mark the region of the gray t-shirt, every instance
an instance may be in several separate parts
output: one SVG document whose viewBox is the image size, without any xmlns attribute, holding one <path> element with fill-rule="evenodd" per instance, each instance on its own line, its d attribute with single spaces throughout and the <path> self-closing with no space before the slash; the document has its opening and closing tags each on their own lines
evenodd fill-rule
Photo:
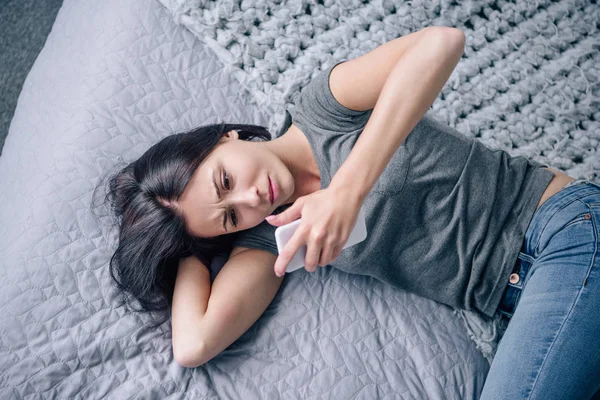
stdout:
<svg viewBox="0 0 600 400">
<path fill-rule="evenodd" d="M 488 149 L 478 140 L 467 137 L 425 114 L 393 156 L 364 202 L 368 237 L 362 242 L 345 249 L 331 266 L 349 273 L 370 276 L 394 286 L 459 309 L 475 310 L 492 317 L 498 306 L 522 245 L 525 233 L 543 193 L 553 177 L 553 172 L 543 169 L 544 165 L 524 157 L 513 157 L 505 151 Z M 334 99 L 329 86 L 329 72 L 343 60 L 323 71 L 306 86 L 291 113 L 291 120 L 307 137 L 320 170 L 321 188 L 326 188 L 351 151 L 372 112 L 347 109 Z M 264 221 L 259 226 L 239 233 L 234 245 L 262 249 L 278 255 L 274 234 L 276 228 Z M 273 212 L 281 213 L 288 205 Z"/>
</svg>

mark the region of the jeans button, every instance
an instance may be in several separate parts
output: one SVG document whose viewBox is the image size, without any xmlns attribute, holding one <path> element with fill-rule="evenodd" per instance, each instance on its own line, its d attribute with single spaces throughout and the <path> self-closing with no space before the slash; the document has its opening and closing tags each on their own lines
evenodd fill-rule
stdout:
<svg viewBox="0 0 600 400">
<path fill-rule="evenodd" d="M 520 278 L 518 274 L 516 273 L 512 273 L 510 276 L 510 280 L 509 278 L 510 283 L 515 284 L 519 282 Z"/>
</svg>

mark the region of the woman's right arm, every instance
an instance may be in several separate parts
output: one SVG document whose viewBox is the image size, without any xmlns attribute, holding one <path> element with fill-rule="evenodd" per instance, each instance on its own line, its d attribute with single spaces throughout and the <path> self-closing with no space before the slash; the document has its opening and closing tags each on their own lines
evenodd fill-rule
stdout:
<svg viewBox="0 0 600 400">
<path fill-rule="evenodd" d="M 183 366 L 189 366 L 200 360 L 203 349 L 200 332 L 200 322 L 205 315 L 211 290 L 210 271 L 196 256 L 191 256 L 180 260 L 175 285 L 172 306 L 172 344 L 175 361 Z"/>
<path fill-rule="evenodd" d="M 284 278 L 277 277 L 273 272 L 276 256 L 264 250 L 237 247 L 231 253 L 230 257 L 216 277 L 211 288 L 209 269 L 199 260 L 193 256 L 181 260 L 176 279 L 172 310 L 172 335 L 174 358 L 180 365 L 191 368 L 204 364 L 224 350 L 248 330 L 264 312 L 275 296 Z"/>
</svg>

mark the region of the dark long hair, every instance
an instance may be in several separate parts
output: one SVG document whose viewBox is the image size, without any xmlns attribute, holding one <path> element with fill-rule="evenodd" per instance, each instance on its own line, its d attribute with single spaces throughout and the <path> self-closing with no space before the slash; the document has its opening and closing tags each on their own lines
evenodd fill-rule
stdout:
<svg viewBox="0 0 600 400">
<path fill-rule="evenodd" d="M 183 215 L 179 209 L 169 205 L 180 198 L 197 167 L 211 153 L 224 133 L 236 129 L 241 140 L 259 139 L 263 141 L 271 141 L 271 135 L 266 128 L 254 125 L 220 123 L 199 127 L 186 132 L 178 133 L 166 137 L 151 147 L 140 157 L 109 178 L 106 198 L 119 224 L 119 244 L 110 261 L 110 275 L 132 310 L 145 312 L 170 310 L 179 260 L 193 254 L 210 269 L 211 260 L 216 254 L 230 251 L 236 232 L 211 238 L 194 237 L 188 233 Z M 129 303 L 132 298 L 138 301 L 141 308 L 132 307 Z"/>
</svg>

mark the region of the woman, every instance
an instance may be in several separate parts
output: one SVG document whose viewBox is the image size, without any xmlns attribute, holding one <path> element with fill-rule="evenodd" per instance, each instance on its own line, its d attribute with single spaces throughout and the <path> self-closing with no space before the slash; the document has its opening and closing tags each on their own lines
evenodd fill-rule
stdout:
<svg viewBox="0 0 600 400">
<path fill-rule="evenodd" d="M 228 347 L 260 317 L 279 289 L 287 263 L 299 247 L 307 244 L 306 271 L 329 265 L 347 272 L 372 276 L 387 283 L 457 308 L 478 311 L 490 317 L 498 310 L 510 319 L 485 384 L 481 398 L 589 398 L 600 386 L 600 353 L 586 350 L 600 348 L 600 315 L 592 312 L 600 305 L 598 243 L 600 216 L 600 186 L 585 180 L 577 180 L 546 165 L 490 149 L 425 115 L 463 54 L 465 36 L 454 28 L 432 27 L 393 40 L 358 58 L 330 66 L 305 87 L 287 128 L 271 142 L 269 133 L 252 125 L 211 125 L 163 139 L 111 180 L 111 195 L 117 214 L 123 216 L 119 246 L 111 261 L 111 272 L 121 288 L 148 310 L 168 307 L 172 296 L 173 351 L 176 361 L 188 368 L 203 364 Z M 275 227 L 302 217 L 301 225 L 282 253 L 278 254 L 273 235 Z M 364 204 L 368 238 L 340 252 Z M 223 251 L 231 255 L 211 285 L 209 268 L 211 256 Z M 272 221 L 262 221 L 271 214 L 278 214 Z"/>
</svg>

